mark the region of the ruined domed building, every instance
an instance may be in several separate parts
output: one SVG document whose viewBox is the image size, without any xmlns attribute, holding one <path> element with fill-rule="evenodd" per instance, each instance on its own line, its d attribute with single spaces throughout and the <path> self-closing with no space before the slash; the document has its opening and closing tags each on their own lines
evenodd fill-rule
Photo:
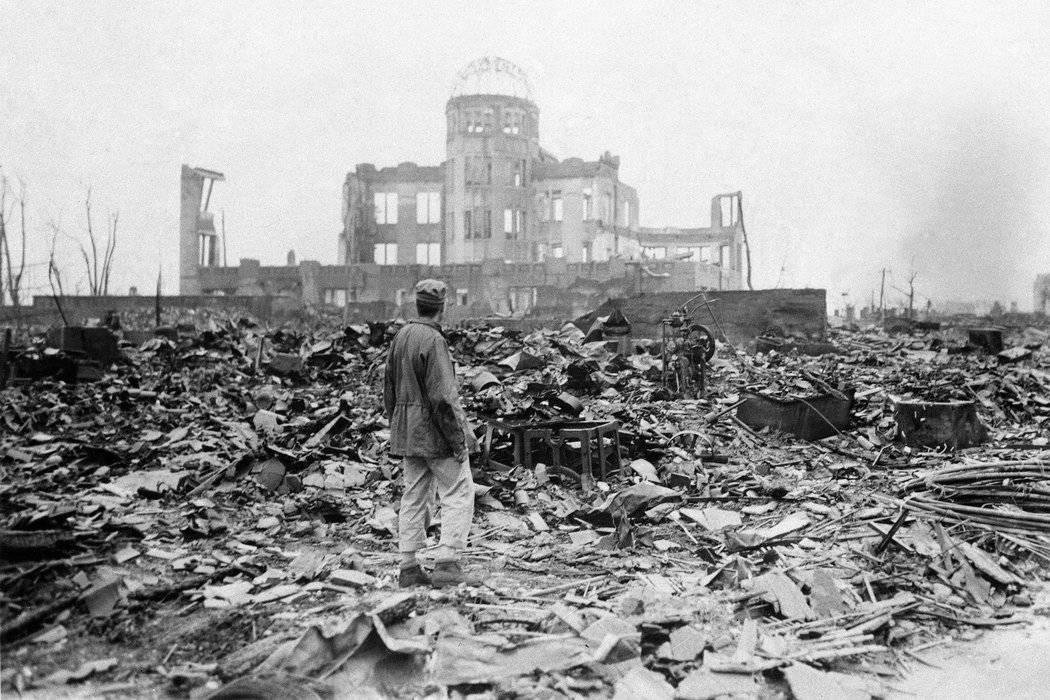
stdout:
<svg viewBox="0 0 1050 700">
<path fill-rule="evenodd" d="M 640 204 L 637 190 L 619 179 L 620 159 L 607 151 L 592 161 L 574 157 L 560 160 L 540 146 L 540 109 L 533 101 L 528 79 L 516 65 L 496 57 L 473 61 L 459 75 L 446 105 L 445 162 L 426 166 L 407 161 L 388 168 L 362 163 L 345 177 L 337 262 L 332 266 L 304 260 L 297 267 L 266 267 L 247 259 L 237 268 L 215 267 L 215 256 L 184 250 L 183 293 L 272 294 L 296 295 L 307 304 L 386 302 L 399 306 L 408 301 L 416 280 L 438 276 L 448 282 L 454 307 L 449 310 L 452 318 L 491 314 L 521 315 L 545 308 L 587 307 L 595 299 L 649 292 L 743 288 L 745 265 L 740 193 L 715 196 L 709 228 L 640 228 Z M 214 250 L 213 239 L 194 234 L 197 223 L 185 222 L 183 242 L 202 241 Z M 200 263 L 187 274 L 186 261 Z"/>
</svg>

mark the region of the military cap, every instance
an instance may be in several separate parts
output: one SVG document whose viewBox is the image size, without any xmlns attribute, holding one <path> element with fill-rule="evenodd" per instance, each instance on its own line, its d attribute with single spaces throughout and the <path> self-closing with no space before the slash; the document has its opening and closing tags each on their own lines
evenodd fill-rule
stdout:
<svg viewBox="0 0 1050 700">
<path fill-rule="evenodd" d="M 447 287 L 445 283 L 439 280 L 433 279 L 424 279 L 417 283 L 415 287 L 415 295 L 416 301 L 427 305 L 436 307 L 444 305 L 447 293 Z"/>
</svg>

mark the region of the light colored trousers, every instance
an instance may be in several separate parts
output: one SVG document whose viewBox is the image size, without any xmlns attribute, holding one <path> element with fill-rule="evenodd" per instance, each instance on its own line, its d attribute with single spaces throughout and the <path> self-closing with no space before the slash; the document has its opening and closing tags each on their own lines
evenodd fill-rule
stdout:
<svg viewBox="0 0 1050 700">
<path fill-rule="evenodd" d="M 404 457 L 402 463 L 404 491 L 401 499 L 399 517 L 399 550 L 404 553 L 418 551 L 426 545 L 426 530 L 434 503 L 435 485 L 441 508 L 441 530 L 440 543 L 441 549 L 457 553 L 466 547 L 474 510 L 474 487 L 468 458 L 460 462 L 453 458 L 436 458 Z"/>
</svg>

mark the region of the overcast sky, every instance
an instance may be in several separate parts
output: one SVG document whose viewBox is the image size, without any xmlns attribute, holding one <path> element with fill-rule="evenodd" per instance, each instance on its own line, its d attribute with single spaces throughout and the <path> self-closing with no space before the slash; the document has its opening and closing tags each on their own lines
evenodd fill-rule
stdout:
<svg viewBox="0 0 1050 700">
<path fill-rule="evenodd" d="M 747 229 L 752 243 L 756 286 L 826 286 L 832 306 L 844 291 L 863 304 L 878 286 L 879 268 L 888 267 L 898 288 L 915 272 L 919 298 L 997 298 L 1030 308 L 1034 274 L 1050 271 L 1050 2 L 631 3 L 574 1 L 505 3 L 339 2 L 39 3 L 0 1 L 0 167 L 28 185 L 32 263 L 47 259 L 50 220 L 72 233 L 81 229 L 83 193 L 91 185 L 96 212 L 119 211 L 121 235 L 114 287 L 150 289 L 161 264 L 169 294 L 177 289 L 178 180 L 180 163 L 223 171 L 228 181 L 216 186 L 212 210 L 225 210 L 230 261 L 249 256 L 277 265 L 292 248 L 300 259 L 335 261 L 342 180 L 355 164 L 441 163 L 444 152 L 444 105 L 457 71 L 477 56 L 498 55 L 521 65 L 531 77 L 540 111 L 541 143 L 558 157 L 595 158 L 605 149 L 621 156 L 621 178 L 639 190 L 641 225 L 707 226 L 711 195 L 743 189 Z M 40 267 L 33 284 L 47 283 Z"/>
</svg>

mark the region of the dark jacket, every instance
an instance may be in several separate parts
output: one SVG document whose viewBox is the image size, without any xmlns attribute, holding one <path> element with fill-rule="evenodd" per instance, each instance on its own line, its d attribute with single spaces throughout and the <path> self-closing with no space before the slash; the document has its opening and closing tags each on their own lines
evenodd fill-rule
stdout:
<svg viewBox="0 0 1050 700">
<path fill-rule="evenodd" d="M 402 328 L 393 339 L 387 357 L 384 387 L 384 412 L 390 423 L 390 453 L 395 456 L 441 458 L 463 455 L 474 445 L 474 439 L 459 399 L 456 377 L 446 341 L 437 323 L 423 319 L 415 319 Z"/>
</svg>

